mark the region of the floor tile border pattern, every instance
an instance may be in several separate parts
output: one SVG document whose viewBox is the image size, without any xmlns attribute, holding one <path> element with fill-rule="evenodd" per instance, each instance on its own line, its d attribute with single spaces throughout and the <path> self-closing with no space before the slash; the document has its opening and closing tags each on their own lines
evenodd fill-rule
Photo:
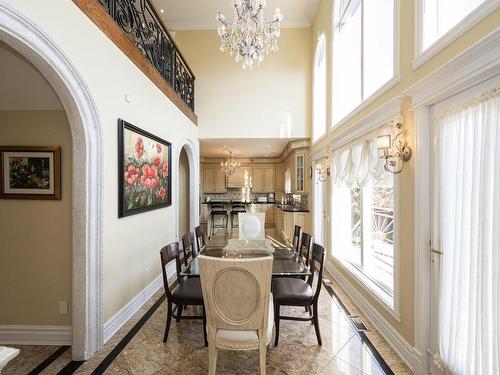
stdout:
<svg viewBox="0 0 500 375">
<path fill-rule="evenodd" d="M 71 347 L 69 346 L 60 346 L 56 351 L 51 354 L 43 361 L 28 373 L 28 375 L 35 375 L 40 373 L 49 366 L 67 350 Z"/>
</svg>

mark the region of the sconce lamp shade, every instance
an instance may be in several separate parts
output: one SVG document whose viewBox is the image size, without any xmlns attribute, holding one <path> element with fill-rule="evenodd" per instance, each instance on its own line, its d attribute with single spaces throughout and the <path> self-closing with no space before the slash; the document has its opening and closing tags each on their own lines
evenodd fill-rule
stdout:
<svg viewBox="0 0 500 375">
<path fill-rule="evenodd" d="M 377 148 L 379 149 L 386 150 L 390 148 L 391 148 L 391 136 L 389 135 L 382 135 L 377 138 Z"/>
</svg>

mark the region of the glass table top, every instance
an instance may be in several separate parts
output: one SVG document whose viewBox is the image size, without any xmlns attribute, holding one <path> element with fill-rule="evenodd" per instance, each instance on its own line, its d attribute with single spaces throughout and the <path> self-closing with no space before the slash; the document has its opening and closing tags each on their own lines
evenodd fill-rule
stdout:
<svg viewBox="0 0 500 375">
<path fill-rule="evenodd" d="M 286 276 L 306 276 L 310 274 L 309 270 L 302 259 L 288 248 L 276 248 L 274 253 L 272 254 L 274 258 L 272 274 L 273 277 Z M 263 252 L 246 250 L 244 251 L 227 251 L 219 246 L 208 246 L 202 250 L 201 255 L 223 258 L 253 258 L 266 256 L 269 254 Z M 180 274 L 180 276 L 199 276 L 200 272 L 198 258 L 196 257 L 191 262 Z"/>
</svg>

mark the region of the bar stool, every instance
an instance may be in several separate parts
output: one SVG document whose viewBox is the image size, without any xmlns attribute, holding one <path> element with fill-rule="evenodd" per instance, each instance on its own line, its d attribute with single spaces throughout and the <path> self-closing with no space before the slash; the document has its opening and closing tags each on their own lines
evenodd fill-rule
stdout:
<svg viewBox="0 0 500 375">
<path fill-rule="evenodd" d="M 231 232 L 233 228 L 238 228 L 239 224 L 236 220 L 236 225 L 234 220 L 235 216 L 237 218 L 239 213 L 246 213 L 246 205 L 243 203 L 233 203 L 231 209 L 230 215 L 231 225 Z"/>
<path fill-rule="evenodd" d="M 211 236 L 215 235 L 214 234 L 214 229 L 216 228 L 220 228 L 227 229 L 228 219 L 228 214 L 223 203 L 214 203 L 210 205 L 211 210 L 211 214 L 210 212 L 212 225 L 211 226 Z M 218 217 L 222 217 L 222 224 L 217 224 L 216 221 Z"/>
</svg>

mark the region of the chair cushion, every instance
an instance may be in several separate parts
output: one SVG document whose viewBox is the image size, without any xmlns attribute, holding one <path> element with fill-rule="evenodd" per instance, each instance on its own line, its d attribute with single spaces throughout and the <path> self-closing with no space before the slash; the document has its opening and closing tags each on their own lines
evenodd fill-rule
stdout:
<svg viewBox="0 0 500 375">
<path fill-rule="evenodd" d="M 304 303 L 312 301 L 313 297 L 313 291 L 307 282 L 301 279 L 295 278 L 276 278 L 272 280 L 272 291 L 274 296 L 274 300 L 281 305 L 285 305 L 289 304 L 291 305 Z"/>
<path fill-rule="evenodd" d="M 220 329 L 217 330 L 216 339 L 233 342 L 246 342 L 257 341 L 259 340 L 257 330 L 247 330 L 243 331 L 237 330 L 228 330 Z M 266 335 L 266 343 L 270 341 L 272 336 L 272 332 L 274 320 L 274 313 L 273 296 L 271 293 L 270 297 L 268 319 L 268 325 Z"/>
<path fill-rule="evenodd" d="M 201 283 L 199 278 L 190 278 L 182 281 L 174 290 L 172 294 L 173 296 L 173 302 L 177 304 L 196 305 L 203 305 L 203 297 L 202 292 Z"/>
</svg>

